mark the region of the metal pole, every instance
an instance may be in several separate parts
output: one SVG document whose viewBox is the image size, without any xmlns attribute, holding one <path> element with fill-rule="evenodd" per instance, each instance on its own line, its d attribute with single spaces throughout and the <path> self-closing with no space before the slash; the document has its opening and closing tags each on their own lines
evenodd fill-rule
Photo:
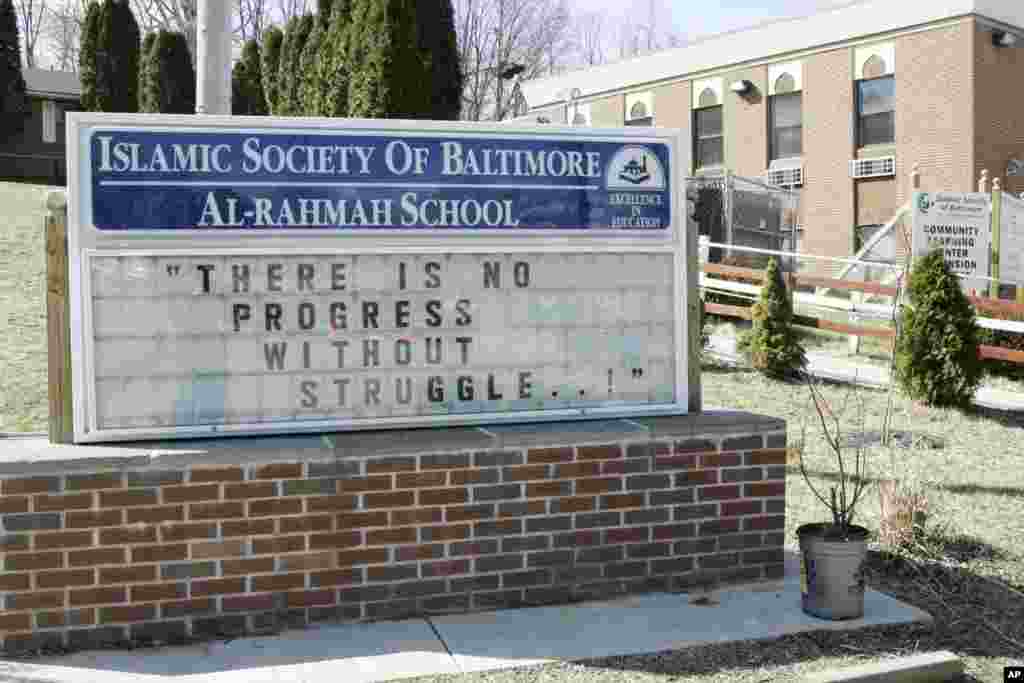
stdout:
<svg viewBox="0 0 1024 683">
<path fill-rule="evenodd" d="M 232 4 L 223 0 L 198 0 L 197 13 L 197 114 L 217 114 L 226 115 L 231 113 L 231 93 L 230 80 L 231 58 L 231 10 Z"/>
<path fill-rule="evenodd" d="M 1002 191 L 1000 178 L 995 178 L 992 184 L 991 207 L 991 261 L 990 274 L 992 279 L 989 284 L 989 298 L 998 299 L 1000 295 L 1001 253 L 1001 223 Z"/>
</svg>

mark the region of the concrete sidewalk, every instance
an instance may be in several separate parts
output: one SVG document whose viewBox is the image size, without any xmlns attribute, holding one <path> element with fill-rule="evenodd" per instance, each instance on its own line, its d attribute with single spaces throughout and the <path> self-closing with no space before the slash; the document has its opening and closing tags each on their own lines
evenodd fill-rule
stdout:
<svg viewBox="0 0 1024 683">
<path fill-rule="evenodd" d="M 815 377 L 879 388 L 889 386 L 889 367 L 872 365 L 817 352 L 809 351 L 807 355 L 809 370 Z M 1000 390 L 988 387 L 981 387 L 975 394 L 974 402 L 977 406 L 1009 412 L 1024 411 L 1024 394 Z M 712 355 L 726 362 L 737 362 L 741 359 L 736 347 L 736 338 L 720 335 L 712 335 L 708 349 Z"/>
<path fill-rule="evenodd" d="M 929 614 L 869 589 L 863 619 L 833 623 L 809 617 L 800 610 L 799 570 L 795 555 L 787 558 L 787 576 L 781 581 L 713 592 L 711 605 L 693 605 L 686 594 L 651 594 L 608 601 L 367 624 L 340 625 L 185 647 L 169 647 L 149 650 L 87 652 L 28 663 L 0 660 L 0 682 L 7 683 L 169 683 L 268 683 L 275 682 L 336 683 L 365 683 L 436 674 L 451 674 L 534 665 L 557 661 L 656 652 L 710 643 L 771 638 L 798 632 L 829 629 L 854 629 L 877 625 L 931 621 Z"/>
</svg>

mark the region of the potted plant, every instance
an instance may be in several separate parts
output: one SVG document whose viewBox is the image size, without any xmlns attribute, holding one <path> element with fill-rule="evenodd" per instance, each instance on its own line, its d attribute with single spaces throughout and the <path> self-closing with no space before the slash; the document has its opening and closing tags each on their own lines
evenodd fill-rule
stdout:
<svg viewBox="0 0 1024 683">
<path fill-rule="evenodd" d="M 806 375 L 806 382 L 821 426 L 827 452 L 837 465 L 836 481 L 825 492 L 812 482 L 805 463 L 806 438 L 799 449 L 800 472 L 815 497 L 831 512 L 831 519 L 825 522 L 805 524 L 797 529 L 801 559 L 801 603 L 803 611 L 816 617 L 833 620 L 858 618 L 863 615 L 865 586 L 864 569 L 867 553 L 868 530 L 853 523 L 857 506 L 862 500 L 868 484 L 866 474 L 867 450 L 862 444 L 848 445 L 842 439 L 840 419 L 822 395 L 814 379 Z"/>
</svg>

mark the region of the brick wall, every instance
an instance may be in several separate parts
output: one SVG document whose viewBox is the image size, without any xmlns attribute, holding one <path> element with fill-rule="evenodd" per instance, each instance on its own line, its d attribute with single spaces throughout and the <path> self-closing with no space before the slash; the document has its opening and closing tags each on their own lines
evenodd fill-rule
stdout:
<svg viewBox="0 0 1024 683">
<path fill-rule="evenodd" d="M 689 82 L 678 82 L 653 88 L 654 126 L 676 128 L 681 131 L 683 160 L 682 167 L 682 175 L 687 176 L 693 173 L 692 162 L 693 147 L 692 132 L 691 86 Z"/>
<path fill-rule="evenodd" d="M 727 73 L 724 77 L 723 118 L 725 134 L 724 146 L 726 166 L 736 174 L 752 178 L 762 178 L 768 165 L 768 122 L 767 67 L 761 66 Z M 741 80 L 748 80 L 754 84 L 754 91 L 744 97 L 729 90 L 731 84 Z"/>
<path fill-rule="evenodd" d="M 602 597 L 630 591 L 678 589 L 710 581 L 757 581 L 783 575 L 785 423 L 765 418 L 753 426 L 733 417 L 701 430 L 701 416 L 675 419 L 682 428 L 649 435 L 504 446 L 478 450 L 406 446 L 406 454 L 345 456 L 336 446 L 330 459 L 322 459 L 323 449 L 285 450 L 271 457 L 231 445 L 234 454 L 173 466 L 106 465 L 62 470 L 59 460 L 45 474 L 7 475 L 0 484 L 1 642 L 8 654 L 57 647 L 76 649 L 133 641 L 179 642 L 191 638 L 258 632 L 328 620 L 351 621 L 464 611 Z"/>
<path fill-rule="evenodd" d="M 974 55 L 974 90 L 976 116 L 974 130 L 974 164 L 971 190 L 976 189 L 977 179 L 983 169 L 988 169 L 992 178 L 1003 178 L 1003 189 L 1016 194 L 1024 192 L 1024 176 L 1006 177 L 1006 170 L 1009 159 L 1024 160 L 1024 96 L 1019 85 L 1024 75 L 1024 51 L 1020 47 L 996 48 L 992 43 L 992 28 L 976 23 L 963 27 L 967 38 L 973 37 Z"/>
</svg>

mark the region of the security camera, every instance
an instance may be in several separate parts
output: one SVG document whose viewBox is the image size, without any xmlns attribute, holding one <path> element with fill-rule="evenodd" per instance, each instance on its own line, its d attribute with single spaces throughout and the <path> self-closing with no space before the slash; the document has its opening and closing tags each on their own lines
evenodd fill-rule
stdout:
<svg viewBox="0 0 1024 683">
<path fill-rule="evenodd" d="M 730 87 L 731 91 L 741 95 L 747 93 L 753 89 L 754 85 L 751 81 L 745 79 L 734 82 Z"/>
<path fill-rule="evenodd" d="M 994 31 L 992 35 L 993 39 L 993 44 L 998 47 L 1010 47 L 1015 45 L 1018 39 L 1016 35 L 1003 31 Z"/>
</svg>

